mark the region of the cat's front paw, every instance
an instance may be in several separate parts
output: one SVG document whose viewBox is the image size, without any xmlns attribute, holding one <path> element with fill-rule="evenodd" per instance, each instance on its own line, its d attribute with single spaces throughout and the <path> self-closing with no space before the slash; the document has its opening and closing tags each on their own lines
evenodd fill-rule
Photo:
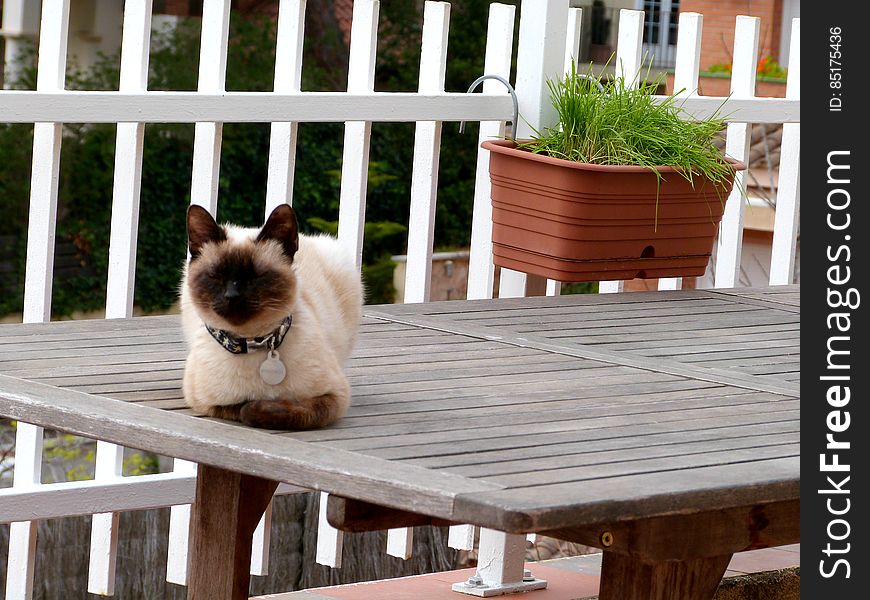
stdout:
<svg viewBox="0 0 870 600">
<path fill-rule="evenodd" d="M 348 403 L 346 398 L 331 393 L 312 398 L 293 400 L 277 399 L 248 401 L 242 405 L 239 414 L 239 420 L 249 426 L 268 429 L 293 430 L 300 430 L 324 427 L 334 422 L 344 414 Z"/>
</svg>

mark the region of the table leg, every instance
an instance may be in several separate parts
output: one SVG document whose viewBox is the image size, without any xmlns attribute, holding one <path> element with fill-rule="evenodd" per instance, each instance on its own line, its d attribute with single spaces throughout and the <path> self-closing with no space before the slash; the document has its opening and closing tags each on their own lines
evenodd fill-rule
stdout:
<svg viewBox="0 0 870 600">
<path fill-rule="evenodd" d="M 199 464 L 196 488 L 196 499 L 192 513 L 192 530 L 188 600 L 248 600 L 249 592 L 252 535 L 278 484 L 273 481 Z"/>
<path fill-rule="evenodd" d="M 629 555 L 605 551 L 603 557 L 599 600 L 711 600 L 731 559 L 731 554 L 709 558 L 675 561 L 654 561 Z"/>
</svg>

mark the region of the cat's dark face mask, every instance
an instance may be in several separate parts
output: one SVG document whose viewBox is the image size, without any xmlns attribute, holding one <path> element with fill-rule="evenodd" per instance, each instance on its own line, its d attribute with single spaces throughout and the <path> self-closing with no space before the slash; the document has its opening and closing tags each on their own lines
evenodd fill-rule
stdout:
<svg viewBox="0 0 870 600">
<path fill-rule="evenodd" d="M 287 205 L 282 205 L 274 210 L 256 238 L 237 241 L 228 239 L 226 231 L 218 225 L 206 210 L 192 205 L 188 212 L 188 232 L 191 261 L 188 267 L 188 282 L 193 299 L 204 321 L 211 325 L 249 331 L 268 326 L 275 320 L 283 319 L 295 292 L 295 278 L 291 266 L 298 244 L 297 224 L 292 209 Z"/>
</svg>

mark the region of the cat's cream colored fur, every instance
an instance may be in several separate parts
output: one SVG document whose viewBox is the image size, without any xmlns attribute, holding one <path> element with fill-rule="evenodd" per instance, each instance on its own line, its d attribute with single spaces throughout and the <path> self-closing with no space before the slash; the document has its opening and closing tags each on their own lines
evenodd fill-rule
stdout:
<svg viewBox="0 0 870 600">
<path fill-rule="evenodd" d="M 181 293 L 182 325 L 189 349 L 183 381 L 184 395 L 188 404 L 197 411 L 208 414 L 210 407 L 233 405 L 252 400 L 303 400 L 331 394 L 336 398 L 336 419 L 344 414 L 350 402 L 350 389 L 343 371 L 344 363 L 353 347 L 360 318 L 363 293 L 360 277 L 352 259 L 332 236 L 300 236 L 292 268 L 295 274 L 295 297 L 284 307 L 274 307 L 254 322 L 234 327 L 195 302 L 187 281 L 190 265 L 186 266 Z M 204 323 L 248 338 L 270 334 L 286 315 L 292 315 L 292 325 L 278 351 L 287 371 L 284 381 L 277 385 L 269 385 L 260 378 L 259 368 L 266 356 L 264 351 L 240 355 L 232 354 L 216 342 L 206 330 Z M 253 245 L 259 230 L 226 225 L 226 242 L 207 244 L 198 260 L 216 260 L 223 247 Z M 254 261 L 273 261 L 282 259 L 279 243 L 269 241 L 266 248 L 257 248 Z"/>
</svg>

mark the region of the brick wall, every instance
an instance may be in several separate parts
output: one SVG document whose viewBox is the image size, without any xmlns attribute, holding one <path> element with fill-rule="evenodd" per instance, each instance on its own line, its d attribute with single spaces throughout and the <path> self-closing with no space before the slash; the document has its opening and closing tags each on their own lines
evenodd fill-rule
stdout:
<svg viewBox="0 0 870 600">
<path fill-rule="evenodd" d="M 682 0 L 680 4 L 680 12 L 697 12 L 704 15 L 701 60 L 700 69 L 705 70 L 714 64 L 731 63 L 733 50 L 735 19 L 737 15 L 761 17 L 759 57 L 770 55 L 779 62 L 779 51 L 782 15 L 782 0 Z"/>
</svg>

